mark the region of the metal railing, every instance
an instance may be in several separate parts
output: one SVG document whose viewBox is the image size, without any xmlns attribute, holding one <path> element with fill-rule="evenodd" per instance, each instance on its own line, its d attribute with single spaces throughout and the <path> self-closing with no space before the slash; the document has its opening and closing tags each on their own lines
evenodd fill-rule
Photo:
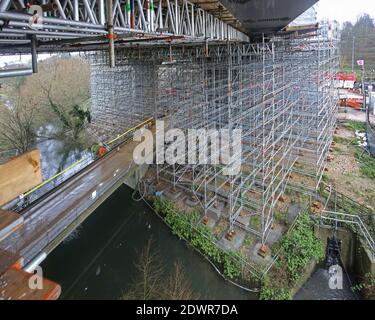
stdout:
<svg viewBox="0 0 375 320">
<path fill-rule="evenodd" d="M 357 202 L 334 189 L 332 185 L 324 185 L 323 195 L 325 199 L 324 206 L 320 214 L 320 224 L 327 225 L 332 225 L 333 222 L 338 223 L 342 223 L 355 226 L 358 233 L 363 239 L 370 250 L 375 259 L 375 244 L 374 240 L 375 236 L 375 212 L 371 209 Z"/>
<path fill-rule="evenodd" d="M 363 221 L 358 215 L 349 214 L 331 211 L 322 210 L 320 217 L 320 223 L 323 225 L 327 224 L 328 225 L 332 225 L 328 222 L 336 222 L 355 225 L 360 236 L 364 239 L 366 244 L 370 250 L 374 259 L 375 259 L 375 242 Z"/>
</svg>

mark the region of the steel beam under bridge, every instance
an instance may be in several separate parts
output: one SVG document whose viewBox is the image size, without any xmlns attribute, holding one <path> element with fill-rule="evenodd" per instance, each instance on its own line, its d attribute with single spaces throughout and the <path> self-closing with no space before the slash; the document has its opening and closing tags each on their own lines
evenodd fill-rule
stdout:
<svg viewBox="0 0 375 320">
<path fill-rule="evenodd" d="M 199 40 L 219 40 L 248 41 L 248 36 L 238 29 L 239 23 L 233 15 L 222 7 L 219 13 L 214 11 L 210 13 L 208 5 L 201 5 L 185 0 L 112 0 L 112 14 L 114 31 L 118 36 L 139 38 L 152 37 L 179 37 L 192 41 Z M 36 34 L 39 41 L 85 38 L 85 42 L 100 37 L 108 41 L 109 29 L 107 12 L 104 0 L 53 0 L 47 6 L 47 0 L 41 2 L 46 5 L 26 8 L 23 1 L 17 0 L 0 0 L 0 45 L 4 46 L 28 44 L 30 34 Z M 220 4 L 218 0 L 210 1 L 212 9 L 212 3 Z"/>
<path fill-rule="evenodd" d="M 129 41 L 134 41 L 138 39 L 154 41 L 161 37 L 164 41 L 168 35 L 170 41 L 175 40 L 188 42 L 201 41 L 248 41 L 250 36 L 275 33 L 280 30 L 319 0 L 164 0 L 112 0 L 112 7 L 113 24 L 115 35 L 120 39 L 125 37 Z M 92 42 L 97 43 L 98 37 L 103 43 L 108 42 L 109 30 L 108 19 L 105 0 L 42 0 L 42 12 L 38 11 L 36 7 L 26 8 L 23 0 L 0 0 L 0 48 L 4 52 L 24 52 L 21 48 L 28 45 L 30 41 L 30 35 L 36 34 L 40 44 L 53 40 L 53 49 L 66 50 L 69 40 L 73 40 L 76 47 L 83 43 Z M 30 22 L 35 12 L 42 18 L 37 25 Z"/>
</svg>

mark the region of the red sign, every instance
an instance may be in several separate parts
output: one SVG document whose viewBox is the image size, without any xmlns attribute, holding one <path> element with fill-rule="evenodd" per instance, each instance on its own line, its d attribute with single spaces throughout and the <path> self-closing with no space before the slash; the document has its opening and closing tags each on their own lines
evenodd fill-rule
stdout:
<svg viewBox="0 0 375 320">
<path fill-rule="evenodd" d="M 339 72 L 336 77 L 336 80 L 340 80 L 341 81 L 345 80 L 345 73 L 343 72 Z"/>
<path fill-rule="evenodd" d="M 347 76 L 347 80 L 352 81 L 356 81 L 356 75 L 354 74 L 348 74 Z"/>
</svg>

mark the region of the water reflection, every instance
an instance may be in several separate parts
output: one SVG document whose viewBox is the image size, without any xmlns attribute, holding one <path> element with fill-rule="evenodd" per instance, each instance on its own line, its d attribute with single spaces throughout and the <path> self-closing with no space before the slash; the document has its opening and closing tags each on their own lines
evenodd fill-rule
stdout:
<svg viewBox="0 0 375 320">
<path fill-rule="evenodd" d="M 343 289 L 333 290 L 329 288 L 329 274 L 327 270 L 320 268 L 315 271 L 315 272 L 302 288 L 295 296 L 295 300 L 354 300 L 358 297 L 352 292 L 351 287 L 351 283 L 347 276 L 344 273 L 343 284 Z"/>
<path fill-rule="evenodd" d="M 51 139 L 47 139 L 42 137 L 49 137 L 56 135 L 57 131 L 54 126 L 50 124 L 38 130 L 38 134 L 40 137 L 34 146 L 40 150 L 41 156 L 42 171 L 43 179 L 47 179 L 66 168 L 70 165 L 84 157 L 89 156 L 90 152 L 81 144 L 72 140 L 67 137 L 63 137 Z"/>
</svg>

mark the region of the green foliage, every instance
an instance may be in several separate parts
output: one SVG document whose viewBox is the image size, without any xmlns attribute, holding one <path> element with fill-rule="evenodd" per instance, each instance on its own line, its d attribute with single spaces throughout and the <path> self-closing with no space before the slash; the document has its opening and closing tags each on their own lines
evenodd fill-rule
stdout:
<svg viewBox="0 0 375 320">
<path fill-rule="evenodd" d="M 326 183 L 330 182 L 329 181 L 329 178 L 327 174 L 323 174 L 322 177 L 322 181 Z"/>
<path fill-rule="evenodd" d="M 362 174 L 366 177 L 373 179 L 375 179 L 375 158 L 371 157 L 370 155 L 358 148 L 355 152 L 355 156 L 358 161 L 360 161 L 360 170 Z"/>
<path fill-rule="evenodd" d="M 260 294 L 260 299 L 263 300 L 291 300 L 292 298 L 291 291 L 286 288 L 279 286 L 275 286 L 267 276 L 262 283 Z"/>
<path fill-rule="evenodd" d="M 69 113 L 72 118 L 72 126 L 75 131 L 75 133 L 77 136 L 79 131 L 83 130 L 86 121 L 90 123 L 91 121 L 91 115 L 89 110 L 84 110 L 81 106 L 77 105 L 74 105 L 70 111 L 69 112 Z"/>
<path fill-rule="evenodd" d="M 52 99 L 48 97 L 48 99 L 49 105 L 55 114 L 56 114 L 63 125 L 64 129 L 67 129 L 71 127 L 71 125 L 69 119 L 63 110 L 55 103 L 54 103 Z"/>
<path fill-rule="evenodd" d="M 349 145 L 352 141 L 349 139 L 341 137 L 335 136 L 334 135 L 333 140 L 334 142 L 338 144 L 340 144 Z"/>
<path fill-rule="evenodd" d="M 254 242 L 254 238 L 252 236 L 248 236 L 245 240 L 244 242 L 244 246 L 250 247 L 253 243 Z"/>
<path fill-rule="evenodd" d="M 356 65 L 356 61 L 354 61 L 355 63 L 354 73 L 356 76 L 357 82 L 361 82 L 362 78 L 362 71 L 359 66 Z M 342 66 L 340 71 L 345 72 L 345 74 L 350 74 L 352 73 L 352 69 L 351 66 L 344 66 L 343 68 Z"/>
<path fill-rule="evenodd" d="M 241 273 L 241 266 L 236 255 L 234 253 L 230 252 L 223 252 L 222 250 L 222 260 L 224 271 L 224 275 L 229 278 L 231 279 L 239 277 Z"/>
<path fill-rule="evenodd" d="M 345 123 L 345 126 L 353 131 L 356 131 L 365 132 L 366 128 L 364 123 L 356 121 L 350 120 Z"/>
<path fill-rule="evenodd" d="M 251 216 L 250 221 L 250 226 L 256 230 L 260 228 L 261 222 L 261 220 L 259 216 L 257 215 L 253 215 L 255 216 Z"/>
<path fill-rule="evenodd" d="M 308 213 L 303 213 L 299 217 L 293 230 L 282 239 L 280 243 L 280 250 L 279 261 L 274 266 L 269 275 L 266 276 L 262 284 L 260 295 L 260 299 L 271 300 L 287 300 L 292 298 L 290 289 L 299 279 L 310 262 L 314 259 L 319 262 L 324 256 L 324 249 L 321 241 L 315 237 L 313 230 L 313 222 Z"/>
<path fill-rule="evenodd" d="M 96 144 L 94 144 L 93 146 L 92 144 L 91 151 L 94 156 L 98 155 L 98 150 L 99 152 L 100 145 Z"/>
<path fill-rule="evenodd" d="M 287 187 L 285 190 L 285 195 L 289 195 L 293 194 L 293 190 L 291 188 Z"/>
<path fill-rule="evenodd" d="M 313 223 L 310 217 L 306 212 L 300 216 L 294 229 L 285 237 L 281 240 L 281 248 L 283 257 L 287 263 L 287 269 L 291 281 L 294 282 L 298 280 L 304 270 L 312 259 L 321 260 L 324 256 L 324 250 L 321 241 L 315 237 L 313 230 Z"/>
<path fill-rule="evenodd" d="M 218 247 L 215 243 L 216 240 L 211 230 L 206 226 L 201 224 L 197 225 L 199 218 L 199 214 L 195 212 L 188 214 L 179 211 L 176 205 L 171 201 L 163 199 L 159 197 L 154 199 L 154 203 L 153 203 L 155 211 L 163 216 L 166 222 L 171 228 L 173 233 L 182 238 L 188 241 L 196 248 L 203 253 L 213 261 L 223 266 L 224 274 L 227 277 L 232 279 L 238 277 L 241 272 L 241 266 L 237 258 L 234 253 L 224 251 Z"/>
<path fill-rule="evenodd" d="M 371 273 L 367 273 L 364 277 L 361 282 L 353 287 L 352 289 L 356 291 L 361 293 L 362 297 L 367 300 L 375 300 L 375 278 Z"/>
<path fill-rule="evenodd" d="M 275 214 L 275 218 L 276 222 L 277 222 L 284 225 L 288 225 L 288 214 L 285 212 L 276 211 Z"/>
</svg>

